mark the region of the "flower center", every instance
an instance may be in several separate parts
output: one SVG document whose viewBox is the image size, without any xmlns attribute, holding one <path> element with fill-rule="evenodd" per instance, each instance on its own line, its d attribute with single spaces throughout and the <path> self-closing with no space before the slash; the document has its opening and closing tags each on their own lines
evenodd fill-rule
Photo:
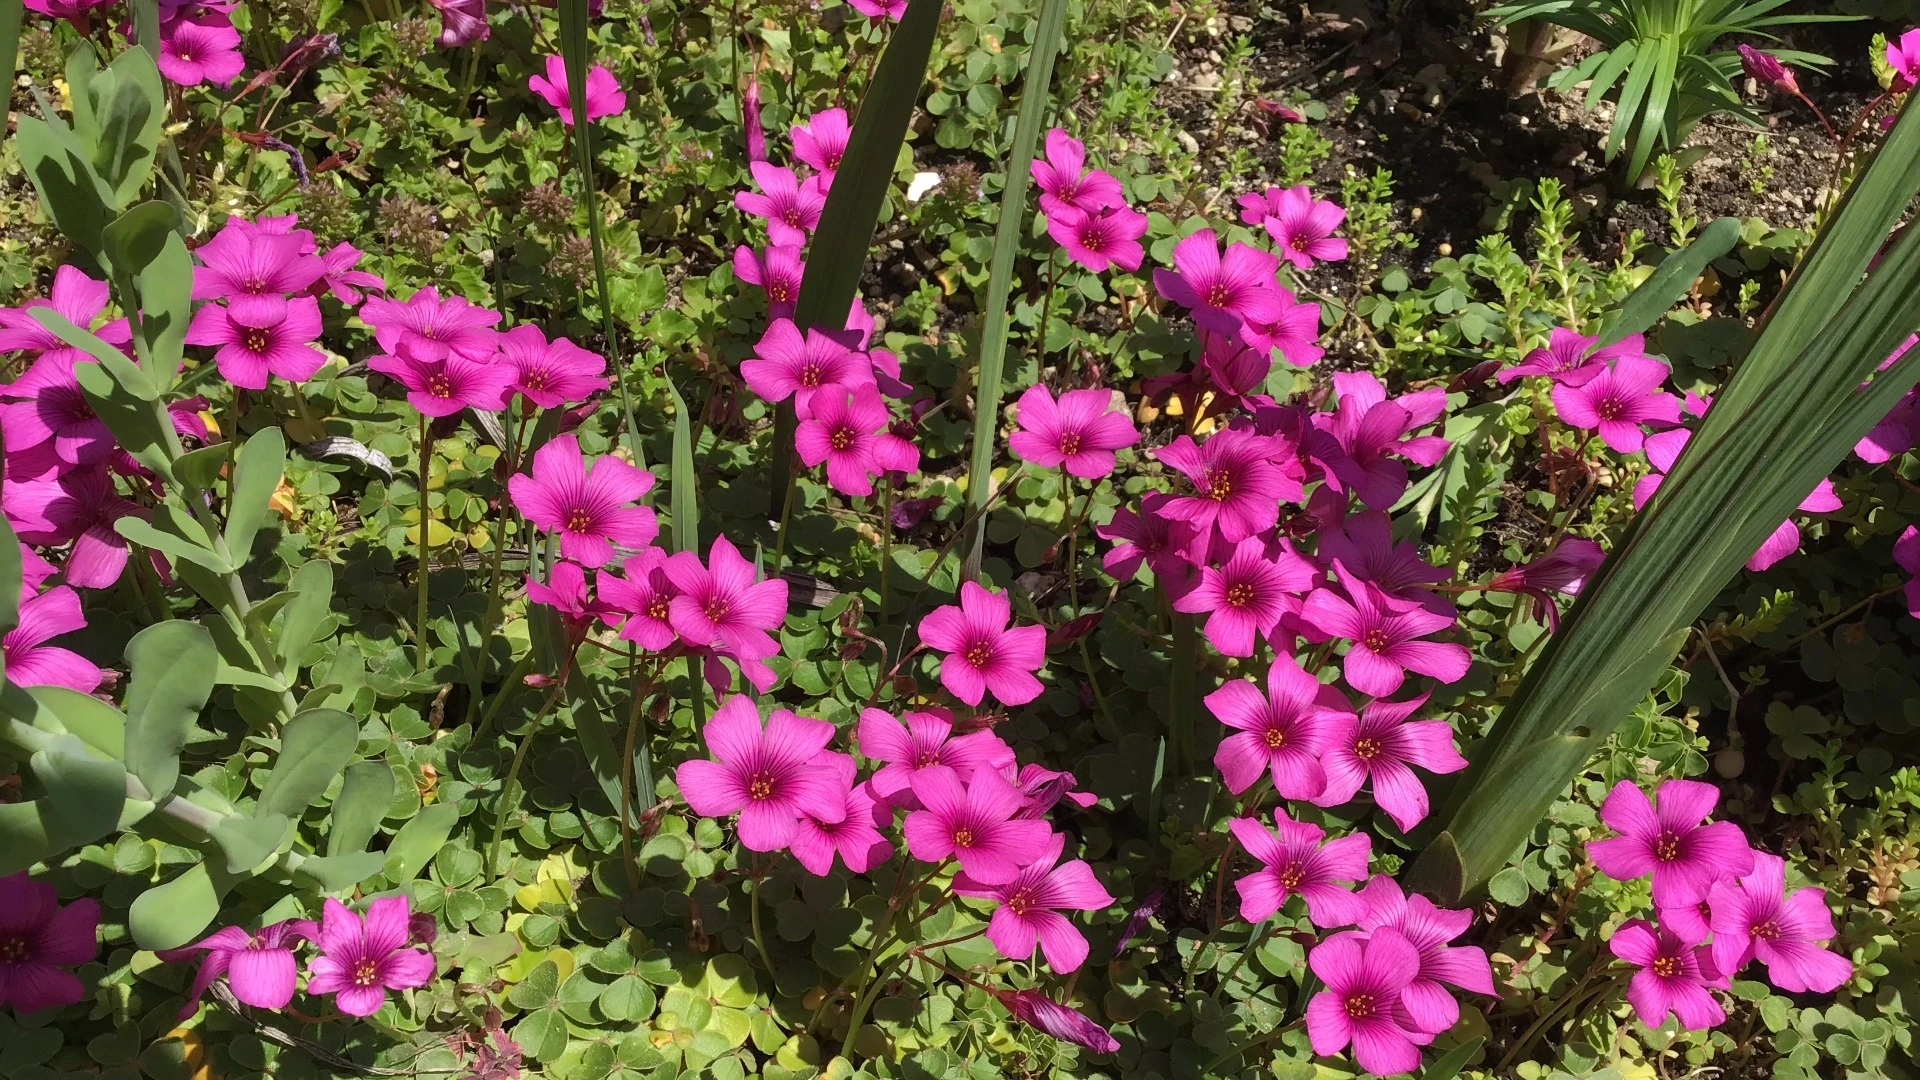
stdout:
<svg viewBox="0 0 1920 1080">
<path fill-rule="evenodd" d="M 1350 1019 L 1367 1019 L 1374 1015 L 1376 1008 L 1374 995 L 1370 993 L 1357 993 L 1347 997 L 1344 1002 L 1344 1006 L 1346 1013 Z"/>
<path fill-rule="evenodd" d="M 1781 933 L 1780 929 L 1774 921 L 1768 920 L 1754 925 L 1750 931 L 1755 938 L 1771 941 L 1777 939 Z"/>
<path fill-rule="evenodd" d="M 1679 858 L 1681 853 L 1681 842 L 1679 836 L 1671 831 L 1664 831 L 1657 836 L 1653 847 L 1654 853 L 1657 859 L 1664 862 L 1670 862 Z"/>
<path fill-rule="evenodd" d="M 1103 253 L 1110 242 L 1103 219 L 1090 222 L 1083 230 L 1080 239 L 1082 246 L 1095 253 Z"/>
<path fill-rule="evenodd" d="M 1060 452 L 1065 456 L 1073 456 L 1079 453 L 1082 437 L 1080 433 L 1074 432 L 1069 432 L 1062 435 L 1059 445 Z"/>
<path fill-rule="evenodd" d="M 270 335 L 265 329 L 255 328 L 247 328 L 242 335 L 242 345 L 251 352 L 260 353 L 265 352 L 270 344 Z"/>
<path fill-rule="evenodd" d="M 725 620 L 730 611 L 730 605 L 724 598 L 716 597 L 709 600 L 704 606 L 703 610 L 706 617 L 709 621 L 717 623 Z"/>
<path fill-rule="evenodd" d="M 1377 653 L 1385 651 L 1390 645 L 1390 640 L 1388 635 L 1383 629 L 1375 628 L 1366 631 L 1361 640 L 1361 645 L 1370 651 Z"/>
<path fill-rule="evenodd" d="M 241 283 L 241 290 L 244 294 L 255 295 L 263 295 L 269 290 L 266 281 L 258 276 L 254 276 Z"/>
<path fill-rule="evenodd" d="M 1656 976 L 1663 978 L 1673 978 L 1681 973 L 1682 965 L 1678 957 L 1667 955 L 1663 955 L 1655 958 L 1650 968 Z"/>
<path fill-rule="evenodd" d="M 1255 599 L 1255 588 L 1247 583 L 1237 583 L 1230 587 L 1225 594 L 1225 601 L 1231 607 L 1238 608 L 1245 607 Z"/>
<path fill-rule="evenodd" d="M 789 206 L 782 212 L 782 220 L 786 225 L 797 228 L 801 226 L 801 216 L 798 206 Z"/>
<path fill-rule="evenodd" d="M 813 362 L 808 362 L 802 368 L 799 374 L 798 382 L 802 387 L 811 388 L 819 387 L 822 381 L 821 374 L 818 364 Z"/>
<path fill-rule="evenodd" d="M 1277 749 L 1285 745 L 1286 739 L 1285 732 L 1279 728 L 1271 728 L 1264 733 L 1263 738 L 1264 744 L 1271 749 Z"/>
<path fill-rule="evenodd" d="M 1353 748 L 1353 754 L 1365 761 L 1370 761 L 1379 756 L 1383 748 L 1380 740 L 1372 737 L 1365 737 L 1357 740 Z"/>
<path fill-rule="evenodd" d="M 962 656 L 969 665 L 978 668 L 986 666 L 992 658 L 992 647 L 984 641 L 970 643 Z"/>
<path fill-rule="evenodd" d="M 445 374 L 437 373 L 428 376 L 426 382 L 427 392 L 432 396 L 444 399 L 449 399 L 453 397 L 454 391 L 453 383 Z"/>
<path fill-rule="evenodd" d="M 1312 241 L 1304 234 L 1296 234 L 1289 239 L 1288 245 L 1291 250 L 1301 253 L 1306 253 Z"/>
<path fill-rule="evenodd" d="M 1600 419 L 1606 421 L 1615 421 L 1619 419 L 1623 411 L 1623 404 L 1617 400 L 1609 398 L 1600 401 L 1596 407 L 1596 412 Z"/>
<path fill-rule="evenodd" d="M 351 980 L 355 986 L 368 987 L 375 985 L 378 981 L 378 966 L 375 960 L 368 958 L 363 958 L 354 963 L 351 975 Z"/>
<path fill-rule="evenodd" d="M 952 835 L 952 840 L 955 847 L 960 848 L 970 848 L 975 842 L 973 831 L 968 827 L 963 826 L 955 830 Z"/>
<path fill-rule="evenodd" d="M 789 302 L 792 298 L 790 294 L 788 284 L 782 281 L 768 283 L 768 297 L 774 302 L 783 304 Z"/>
<path fill-rule="evenodd" d="M 530 390 L 543 391 L 549 387 L 549 375 L 544 369 L 536 369 L 523 376 L 522 382 L 524 387 Z"/>
<path fill-rule="evenodd" d="M 648 617 L 656 621 L 664 621 L 668 619 L 670 612 L 670 605 L 667 597 L 657 595 L 649 600 L 646 610 Z"/>
<path fill-rule="evenodd" d="M 942 763 L 938 750 L 927 750 L 920 754 L 915 763 L 918 768 L 928 768 Z"/>
<path fill-rule="evenodd" d="M 1234 489 L 1233 479 L 1230 471 L 1223 468 L 1210 470 L 1207 476 L 1207 485 L 1206 496 L 1216 501 L 1225 501 L 1232 493 Z"/>
<path fill-rule="evenodd" d="M 854 442 L 854 434 L 850 429 L 842 428 L 834 431 L 830 438 L 830 444 L 833 450 L 838 451 L 848 450 Z"/>
<path fill-rule="evenodd" d="M 775 784 L 771 775 L 766 773 L 758 773 L 748 783 L 748 792 L 751 798 L 758 800 L 765 800 L 772 797 L 775 789 Z"/>
<path fill-rule="evenodd" d="M 1298 889 L 1304 882 L 1305 874 L 1303 866 L 1298 861 L 1289 864 L 1279 875 L 1279 882 L 1286 888 L 1290 890 Z"/>
<path fill-rule="evenodd" d="M 24 937 L 0 938 L 0 965 L 24 963 L 28 958 L 28 944 Z"/>
<path fill-rule="evenodd" d="M 1216 308 L 1226 308 L 1232 299 L 1232 293 L 1224 283 L 1215 283 L 1208 288 L 1205 294 L 1205 301 L 1208 306 Z"/>
<path fill-rule="evenodd" d="M 565 523 L 566 531 L 577 533 L 586 533 L 593 527 L 593 516 L 586 508 L 575 508 L 568 513 Z"/>
</svg>

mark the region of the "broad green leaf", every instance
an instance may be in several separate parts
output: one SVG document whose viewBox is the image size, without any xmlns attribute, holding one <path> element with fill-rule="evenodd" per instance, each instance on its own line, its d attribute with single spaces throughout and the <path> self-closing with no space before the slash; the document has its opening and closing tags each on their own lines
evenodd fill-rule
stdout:
<svg viewBox="0 0 1920 1080">
<path fill-rule="evenodd" d="M 385 856 L 377 852 L 360 852 L 347 855 L 305 858 L 295 871 L 296 878 L 302 878 L 324 892 L 340 892 L 350 889 L 381 871 Z"/>
<path fill-rule="evenodd" d="M 255 815 L 282 814 L 295 819 L 317 802 L 336 774 L 345 768 L 358 744 L 359 726 L 351 715 L 333 708 L 301 712 L 288 722 L 282 734 L 280 752 L 258 800 Z"/>
<path fill-rule="evenodd" d="M 279 427 L 269 427 L 255 433 L 239 450 L 229 499 L 225 541 L 235 565 L 245 565 L 256 534 L 273 513 L 270 501 L 282 478 L 286 457 L 286 444 Z"/>
<path fill-rule="evenodd" d="M 394 798 L 395 784 L 393 770 L 384 759 L 373 759 L 352 764 L 344 774 L 342 788 L 330 807 L 326 855 L 336 857 L 363 852 L 376 832 Z"/>
<path fill-rule="evenodd" d="M 276 645 L 283 673 L 289 677 L 296 675 L 299 662 L 316 639 L 331 611 L 334 582 L 333 568 L 326 560 L 320 559 L 303 564 L 292 576 L 284 595 L 288 595 Z"/>
<path fill-rule="evenodd" d="M 1478 1054 L 1485 1041 L 1485 1036 L 1475 1036 L 1439 1057 L 1420 1074 L 1420 1080 L 1454 1080 L 1465 1066 Z"/>
<path fill-rule="evenodd" d="M 1728 253 L 1739 240 L 1742 224 L 1739 218 L 1722 217 L 1709 224 L 1692 243 L 1668 255 L 1651 275 L 1637 287 L 1605 322 L 1597 344 L 1604 347 L 1630 335 L 1647 332 L 1678 303 L 1688 295 L 1693 285 L 1711 262 Z"/>
<path fill-rule="evenodd" d="M 131 674 L 126 700 L 126 765 L 154 799 L 163 802 L 172 795 L 178 777 L 180 752 L 211 695 L 218 656 L 211 634 L 197 622 L 173 620 L 148 627 L 133 637 L 125 651 Z"/>
<path fill-rule="evenodd" d="M 208 547 L 200 546 L 186 539 L 161 529 L 141 518 L 129 516 L 117 519 L 114 524 L 116 532 L 129 541 L 179 559 L 185 559 L 217 574 L 231 574 L 236 568 Z"/>
<path fill-rule="evenodd" d="M 169 233 L 159 254 L 138 277 L 142 311 L 137 342 L 148 366 L 153 383 L 163 391 L 174 385 L 184 352 L 184 338 L 191 320 L 192 260 L 179 233 Z"/>
<path fill-rule="evenodd" d="M 424 807 L 401 827 L 388 848 L 382 873 L 394 886 L 403 885 L 412 879 L 443 846 L 460 816 L 459 806 L 455 803 L 433 803 Z"/>
<path fill-rule="evenodd" d="M 114 216 L 116 197 L 113 188 L 99 175 L 72 129 L 62 122 L 50 106 L 42 112 L 50 121 L 22 114 L 16 116 L 15 148 L 49 218 L 62 234 L 90 251 L 100 251 L 102 230 Z"/>
<path fill-rule="evenodd" d="M 89 331 L 76 326 L 52 307 L 36 307 L 30 310 L 33 317 L 67 344 L 80 349 L 97 359 L 123 391 L 145 402 L 157 401 L 162 391 L 149 375 L 119 350 L 108 344 Z"/>
<path fill-rule="evenodd" d="M 48 795 L 43 801 L 48 835 L 55 838 L 63 849 L 90 843 L 112 833 L 119 825 L 122 808 L 126 801 L 126 769 L 120 762 L 93 756 L 78 738 L 67 734 L 31 757 L 31 768 Z"/>
<path fill-rule="evenodd" d="M 237 880 L 233 876 L 203 860 L 172 879 L 139 895 L 132 903 L 128 916 L 128 927 L 135 943 L 140 949 L 155 950 L 181 947 L 195 940 L 219 913 L 220 900 Z"/>
<path fill-rule="evenodd" d="M 226 467 L 231 453 L 231 447 L 224 443 L 215 443 L 186 453 L 176 460 L 174 467 L 175 476 L 183 482 L 203 491 L 212 490 Z"/>
<path fill-rule="evenodd" d="M 227 872 L 237 875 L 247 875 L 274 853 L 285 839 L 292 822 L 280 813 L 249 818 L 241 817 L 227 817 L 212 829 L 211 835 L 225 859 Z"/>
<path fill-rule="evenodd" d="M 114 376 L 102 364 L 84 363 L 75 366 L 74 375 L 95 415 L 106 424 L 119 446 L 164 480 L 175 478 L 172 451 L 175 437 L 171 429 L 171 417 L 165 417 L 156 402 L 143 400 L 122 389 Z"/>
<path fill-rule="evenodd" d="M 18 44 L 24 9 L 21 0 L 0 0 L 0 71 L 4 72 L 7 84 L 10 88 L 17 72 Z"/>
<path fill-rule="evenodd" d="M 0 877 L 24 871 L 61 853 L 67 846 L 60 840 L 58 827 L 51 822 L 47 799 L 20 802 L 0 803 Z"/>
<path fill-rule="evenodd" d="M 979 361 L 974 380 L 974 423 L 968 485 L 968 513 L 976 520 L 960 543 L 963 580 L 973 581 L 978 576 L 985 538 L 985 507 L 992 485 L 989 481 L 1001 415 L 1000 401 L 1010 315 L 1008 307 L 1016 255 L 1028 223 L 1027 198 L 1031 181 L 1030 168 L 1050 101 L 1053 66 L 1060 45 L 1067 6 L 1066 0 L 1043 0 L 1022 86 L 1011 155 L 1006 164 L 982 324 Z M 1184 760 L 1177 752 L 1174 761 Z"/>
<path fill-rule="evenodd" d="M 166 114 L 166 102 L 160 74 L 150 53 L 136 45 L 121 52 L 94 83 L 95 117 L 100 126 L 94 161 L 103 180 L 115 189 L 115 207 L 128 206 L 140 193 L 153 171 Z"/>
<path fill-rule="evenodd" d="M 93 696 L 62 687 L 36 686 L 28 692 L 41 709 L 63 728 L 100 755 L 117 760 L 124 760 L 126 751 L 126 717 L 111 705 Z"/>
<path fill-rule="evenodd" d="M 158 0 L 130 0 L 130 8 L 132 12 L 135 29 L 134 40 L 151 56 L 158 57 L 160 48 L 159 15 Z"/>
<path fill-rule="evenodd" d="M 162 201 L 155 200 L 138 204 L 119 216 L 103 230 L 103 254 L 117 271 L 130 275 L 139 275 L 160 255 L 178 224 L 175 208 Z"/>
</svg>

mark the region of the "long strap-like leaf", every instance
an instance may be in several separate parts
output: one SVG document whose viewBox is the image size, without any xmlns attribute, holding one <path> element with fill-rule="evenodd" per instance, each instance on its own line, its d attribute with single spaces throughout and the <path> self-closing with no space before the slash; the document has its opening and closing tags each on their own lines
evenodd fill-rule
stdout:
<svg viewBox="0 0 1920 1080">
<path fill-rule="evenodd" d="M 997 441 L 1003 373 L 1009 322 L 1008 301 L 1019 243 L 1027 227 L 1027 199 L 1031 178 L 1031 164 L 1051 95 L 1052 72 L 1062 36 L 1067 5 L 1065 0 L 1043 0 L 1022 86 L 1012 152 L 1007 161 L 981 333 L 980 358 L 975 380 L 975 413 L 967 494 L 969 514 L 974 520 L 968 537 L 962 538 L 962 580 L 975 580 L 979 574 L 986 516 L 983 512 L 992 489 L 991 469 Z"/>
</svg>

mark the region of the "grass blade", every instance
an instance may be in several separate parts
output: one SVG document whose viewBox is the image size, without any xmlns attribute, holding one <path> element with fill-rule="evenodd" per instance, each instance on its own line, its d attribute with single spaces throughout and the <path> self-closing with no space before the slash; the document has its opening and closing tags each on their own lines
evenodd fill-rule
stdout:
<svg viewBox="0 0 1920 1080">
<path fill-rule="evenodd" d="M 675 407 L 670 468 L 670 505 L 673 550 L 699 552 L 697 486 L 693 454 L 692 420 L 686 402 L 676 386 L 668 379 L 668 387 Z"/>
<path fill-rule="evenodd" d="M 1738 218 L 1722 217 L 1709 224 L 1692 243 L 1668 255 L 1645 281 L 1630 294 L 1600 332 L 1599 346 L 1609 345 L 1627 336 L 1648 331 L 1677 303 L 1685 297 L 1708 264 L 1732 250 L 1740 235 L 1742 224 Z"/>
<path fill-rule="evenodd" d="M 990 495 L 992 462 L 996 446 L 1009 318 L 1008 301 L 1019 243 L 1028 226 L 1027 197 L 1031 180 L 1030 167 L 1051 96 L 1052 72 L 1062 38 L 1067 5 L 1065 0 L 1043 0 L 1022 86 L 1011 156 L 1007 162 L 981 334 L 981 352 L 975 380 L 975 416 L 967 492 L 969 512 L 976 518 L 968 536 L 962 537 L 962 580 L 976 580 L 980 569 L 986 515 L 982 512 Z"/>
<path fill-rule="evenodd" d="M 22 0 L 0 0 L 0 70 L 4 70 L 9 89 L 17 72 L 18 44 L 24 12 Z M 8 107 L 0 103 L 0 112 Z"/>
</svg>

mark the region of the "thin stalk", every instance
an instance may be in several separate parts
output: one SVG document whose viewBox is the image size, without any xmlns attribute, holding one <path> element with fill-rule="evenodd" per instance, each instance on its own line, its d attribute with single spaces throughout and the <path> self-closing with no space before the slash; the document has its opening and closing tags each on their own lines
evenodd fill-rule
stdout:
<svg viewBox="0 0 1920 1080">
<path fill-rule="evenodd" d="M 765 879 L 764 875 L 757 874 L 752 880 L 750 900 L 750 924 L 753 943 L 768 974 L 777 980 L 777 974 L 764 943 L 759 895 Z M 754 859 L 757 867 L 758 857 Z"/>
<path fill-rule="evenodd" d="M 894 491 L 891 474 L 883 477 L 882 503 L 879 526 L 881 532 L 880 583 L 880 603 L 876 626 L 884 624 L 889 601 L 890 572 L 890 555 L 893 530 L 892 508 Z"/>
<path fill-rule="evenodd" d="M 419 425 L 419 507 L 420 511 L 418 549 L 416 616 L 415 628 L 416 640 L 416 671 L 423 674 L 428 670 L 431 651 L 427 626 L 430 573 L 430 512 L 429 501 L 430 461 L 432 449 L 431 419 L 422 412 Z"/>
<path fill-rule="evenodd" d="M 621 766 L 621 798 L 620 817 L 622 848 L 630 887 L 637 892 L 641 885 L 641 877 L 634 846 L 632 817 L 633 797 L 636 786 L 635 765 L 636 747 L 648 752 L 645 782 L 650 797 L 653 790 L 649 738 L 645 730 L 644 704 L 651 682 L 643 682 L 640 674 L 637 644 L 629 643 L 627 655 L 632 682 L 630 707 Z"/>
<path fill-rule="evenodd" d="M 474 733 L 470 746 L 479 746 L 490 733 L 495 719 L 506 702 L 522 684 L 522 680 L 534 662 L 534 653 L 530 649 L 510 670 L 500 689 L 493 698 Z"/>
<path fill-rule="evenodd" d="M 893 969 L 910 954 L 903 952 L 887 959 L 875 973 L 875 977 L 866 989 L 856 1000 L 855 1007 L 849 1018 L 849 1027 L 840 1051 L 840 1056 L 844 1058 L 849 1056 L 867 1011 Z"/>
<path fill-rule="evenodd" d="M 792 512 L 795 504 L 799 473 L 797 468 L 790 467 L 788 471 L 786 491 L 781 508 L 776 531 L 776 539 L 773 558 L 769 576 L 777 576 L 783 567 L 784 554 Z"/>
<path fill-rule="evenodd" d="M 498 877 L 498 853 L 507 818 L 513 806 L 517 779 L 535 735 L 548 714 L 564 692 L 570 676 L 574 654 L 570 652 L 561 674 L 523 736 L 504 781 L 489 846 L 487 859 L 488 877 Z"/>
</svg>

